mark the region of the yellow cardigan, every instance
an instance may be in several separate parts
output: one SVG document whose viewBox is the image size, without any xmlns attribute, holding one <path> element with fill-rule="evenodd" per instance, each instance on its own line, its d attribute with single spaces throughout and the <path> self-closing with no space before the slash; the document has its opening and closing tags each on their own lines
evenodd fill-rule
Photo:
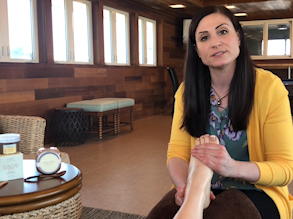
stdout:
<svg viewBox="0 0 293 219">
<path fill-rule="evenodd" d="M 292 219 L 293 198 L 289 193 L 287 185 L 293 180 L 293 133 L 292 120 L 288 96 L 288 92 L 279 78 L 270 72 L 262 69 L 256 68 L 256 75 L 255 98 L 247 130 L 248 145 L 250 162 L 255 162 L 258 166 L 260 170 L 260 177 L 259 181 L 255 182 L 255 186 L 265 192 L 275 203 L 279 211 L 281 219 Z M 182 97 L 184 89 L 184 83 L 182 83 L 175 95 L 175 110 L 172 125 L 171 135 L 167 155 L 167 165 L 171 158 L 176 157 L 183 159 L 189 163 L 190 157 L 190 150 L 193 148 L 196 138 L 189 135 L 189 133 L 180 128 L 182 123 L 183 107 L 184 107 Z"/>
</svg>

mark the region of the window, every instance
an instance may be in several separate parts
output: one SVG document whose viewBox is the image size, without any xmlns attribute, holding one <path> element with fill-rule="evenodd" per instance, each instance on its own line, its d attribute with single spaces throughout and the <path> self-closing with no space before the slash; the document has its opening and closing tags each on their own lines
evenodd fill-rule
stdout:
<svg viewBox="0 0 293 219">
<path fill-rule="evenodd" d="M 241 22 L 247 42 L 250 53 L 253 59 L 263 59 L 282 58 L 284 59 L 292 57 L 293 51 L 292 39 L 293 35 L 292 24 L 293 19 L 283 19 L 279 20 L 275 20 L 255 21 Z"/>
<path fill-rule="evenodd" d="M 36 13 L 36 0 L 0 0 L 0 55 L 0 62 L 39 62 L 38 51 L 37 24 Z"/>
<path fill-rule="evenodd" d="M 147 65 L 156 66 L 156 21 L 142 17 L 139 17 L 138 23 L 139 37 L 139 61 L 140 65 Z"/>
<path fill-rule="evenodd" d="M 91 2 L 82 0 L 75 1 L 73 0 L 51 0 L 52 8 L 52 16 L 53 38 L 53 42 L 54 58 L 55 62 L 65 63 L 93 64 L 92 38 L 92 27 Z"/>
<path fill-rule="evenodd" d="M 125 12 L 104 6 L 103 11 L 103 15 L 104 37 L 104 59 L 106 64 L 119 65 L 129 65 L 129 14 Z"/>
<path fill-rule="evenodd" d="M 267 55 L 270 56 L 278 55 L 279 56 L 289 56 L 290 54 L 290 25 L 289 23 L 286 23 L 282 24 L 269 24 L 268 27 L 268 43 L 267 47 L 268 47 Z"/>
</svg>

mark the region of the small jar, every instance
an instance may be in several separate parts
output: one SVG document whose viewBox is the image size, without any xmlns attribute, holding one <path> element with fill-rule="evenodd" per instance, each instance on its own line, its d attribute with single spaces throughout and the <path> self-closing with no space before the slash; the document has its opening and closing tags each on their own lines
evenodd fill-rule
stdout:
<svg viewBox="0 0 293 219">
<path fill-rule="evenodd" d="M 8 155 L 11 154 L 17 153 L 19 150 L 20 134 L 12 133 L 7 133 L 5 134 L 0 134 L 0 154 Z"/>
<path fill-rule="evenodd" d="M 52 147 L 48 148 L 41 148 L 37 151 L 36 156 L 36 167 L 38 171 L 39 172 L 43 174 L 53 174 L 57 172 L 60 169 L 61 165 L 61 158 L 60 151 L 56 148 L 58 147 Z"/>
</svg>

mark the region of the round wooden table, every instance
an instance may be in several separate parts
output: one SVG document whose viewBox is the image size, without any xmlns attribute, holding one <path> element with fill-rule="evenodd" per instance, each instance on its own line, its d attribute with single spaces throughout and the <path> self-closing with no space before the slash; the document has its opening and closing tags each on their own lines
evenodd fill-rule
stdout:
<svg viewBox="0 0 293 219">
<path fill-rule="evenodd" d="M 61 169 L 57 172 L 66 171 L 65 175 L 64 175 L 59 178 L 49 178 L 41 179 L 35 178 L 29 181 L 32 182 L 25 182 L 24 179 L 20 179 L 8 181 L 8 184 L 0 188 L 0 215 L 7 215 L 35 210 L 40 209 L 57 204 L 69 199 L 79 193 L 81 186 L 82 175 L 79 169 L 72 165 L 66 163 L 62 163 Z M 35 160 L 23 160 L 24 170 L 24 178 L 32 176 L 41 175 L 36 169 Z M 81 209 L 81 202 L 80 207 Z"/>
</svg>

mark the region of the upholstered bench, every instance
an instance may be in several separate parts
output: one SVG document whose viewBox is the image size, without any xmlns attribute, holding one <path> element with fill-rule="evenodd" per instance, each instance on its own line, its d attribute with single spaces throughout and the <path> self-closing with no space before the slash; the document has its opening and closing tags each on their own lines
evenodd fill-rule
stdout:
<svg viewBox="0 0 293 219">
<path fill-rule="evenodd" d="M 82 108 L 87 115 L 90 116 L 90 133 L 98 133 L 99 134 L 99 138 L 101 141 L 102 137 L 102 132 L 114 131 L 115 136 L 117 133 L 117 102 L 108 100 L 96 99 L 92 99 L 94 100 L 86 100 L 74 102 L 66 104 L 66 107 L 73 108 Z M 103 123 L 103 116 L 112 113 L 113 113 L 113 126 L 111 127 L 106 124 L 104 124 Z M 98 117 L 98 130 L 97 132 L 94 130 L 95 126 L 94 125 L 93 119 L 94 115 Z M 104 131 L 103 129 L 103 125 L 104 125 Z"/>
<path fill-rule="evenodd" d="M 134 99 L 128 98 L 99 98 L 101 99 L 96 99 L 80 101 L 69 103 L 65 106 L 72 108 L 82 108 L 90 118 L 90 133 L 99 133 L 99 139 L 102 140 L 102 133 L 113 130 L 115 135 L 119 134 L 121 125 L 130 125 L 132 131 L 133 129 L 133 107 L 135 103 Z M 120 122 L 120 114 L 121 110 L 130 110 L 130 122 Z M 103 116 L 113 113 L 113 126 L 109 126 L 107 119 L 103 122 Z M 99 122 L 98 128 L 98 132 L 94 132 L 94 128 L 93 117 L 97 115 Z"/>
<path fill-rule="evenodd" d="M 131 131 L 133 130 L 133 107 L 135 104 L 135 103 L 134 99 L 130 98 L 101 98 L 101 100 L 109 101 L 113 101 L 117 102 L 117 123 L 118 135 L 120 132 L 120 128 L 124 126 L 130 125 Z M 129 122 L 121 121 L 120 118 L 120 113 L 125 110 L 130 110 L 130 118 Z"/>
</svg>

